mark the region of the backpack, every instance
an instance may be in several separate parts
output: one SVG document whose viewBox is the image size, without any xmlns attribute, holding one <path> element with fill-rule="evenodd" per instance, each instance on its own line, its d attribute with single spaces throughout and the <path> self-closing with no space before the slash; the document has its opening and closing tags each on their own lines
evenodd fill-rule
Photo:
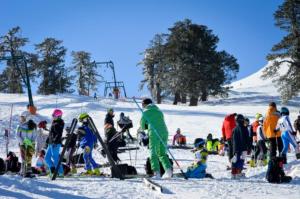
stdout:
<svg viewBox="0 0 300 199">
<path fill-rule="evenodd" d="M 115 166 L 118 167 L 122 175 L 137 175 L 137 171 L 136 168 L 127 164 L 120 164 Z M 116 171 L 112 168 L 114 167 L 111 167 L 111 174 L 112 178 L 118 178 L 121 176 L 118 176 Z"/>
<path fill-rule="evenodd" d="M 10 151 L 7 156 L 6 163 L 6 171 L 17 172 L 19 172 L 21 167 L 21 165 L 18 161 L 18 158 L 15 153 Z"/>
<path fill-rule="evenodd" d="M 274 157 L 269 161 L 266 176 L 267 181 L 271 183 L 287 183 L 291 181 L 293 179 L 289 176 L 286 176 L 284 172 L 283 167 L 284 158 L 282 157 Z"/>
<path fill-rule="evenodd" d="M 0 159 L 0 175 L 1 175 L 5 174 L 6 170 L 6 167 L 5 162 L 1 157 Z"/>
</svg>

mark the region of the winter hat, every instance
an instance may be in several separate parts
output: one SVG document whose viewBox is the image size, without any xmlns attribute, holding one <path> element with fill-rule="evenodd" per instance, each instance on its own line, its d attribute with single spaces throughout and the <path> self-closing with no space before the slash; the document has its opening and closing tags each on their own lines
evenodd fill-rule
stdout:
<svg viewBox="0 0 300 199">
<path fill-rule="evenodd" d="M 275 102 L 271 102 L 270 101 L 269 106 L 276 108 L 277 107 Z"/>
<path fill-rule="evenodd" d="M 112 108 L 108 108 L 107 111 L 107 113 L 112 112 L 114 112 L 114 109 Z"/>
<path fill-rule="evenodd" d="M 153 103 L 151 99 L 149 98 L 145 98 L 144 100 L 143 98 L 142 104 L 144 105 L 148 105 Z"/>
<path fill-rule="evenodd" d="M 243 115 L 242 114 L 238 114 L 236 117 L 236 122 L 239 122 L 237 123 L 242 122 L 243 123 L 245 119 Z"/>
</svg>

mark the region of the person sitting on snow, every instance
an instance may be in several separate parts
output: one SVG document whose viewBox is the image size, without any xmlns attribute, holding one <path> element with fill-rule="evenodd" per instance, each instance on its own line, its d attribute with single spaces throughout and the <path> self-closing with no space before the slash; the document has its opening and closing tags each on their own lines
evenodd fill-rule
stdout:
<svg viewBox="0 0 300 199">
<path fill-rule="evenodd" d="M 194 151 L 195 158 L 194 163 L 190 166 L 188 168 L 186 174 L 185 172 L 186 177 L 191 178 L 202 178 L 206 177 L 206 169 L 207 167 L 206 162 L 208 154 L 208 152 L 205 147 L 205 143 L 204 139 L 200 138 L 197 138 L 194 143 L 195 150 L 194 148 L 193 152 Z"/>
<path fill-rule="evenodd" d="M 93 148 L 96 147 L 97 143 L 97 139 L 96 137 L 88 125 L 88 120 L 89 116 L 87 113 L 83 113 L 81 114 L 80 114 L 78 119 L 82 124 L 82 126 L 78 128 L 77 134 L 80 141 L 80 146 L 83 150 L 84 148 L 83 158 L 84 158 L 86 174 L 89 175 L 100 175 L 99 165 L 96 163 L 92 156 Z M 93 167 L 93 172 L 92 170 Z"/>
<path fill-rule="evenodd" d="M 40 152 L 39 150 L 37 161 L 36 159 L 36 163 L 35 167 L 32 168 L 33 172 L 33 173 L 41 175 L 46 175 L 47 167 L 44 157 L 45 157 L 45 150 L 41 150 Z"/>
<path fill-rule="evenodd" d="M 211 154 L 218 154 L 219 147 L 220 143 L 219 139 L 215 138 L 217 139 L 213 139 L 213 137 L 211 133 L 209 133 L 207 137 L 206 143 L 206 147 L 207 151 Z"/>
<path fill-rule="evenodd" d="M 186 145 L 186 138 L 185 136 L 181 134 L 181 129 L 179 128 L 177 128 L 176 133 L 173 137 L 173 141 L 172 143 L 174 146 L 176 141 L 177 145 L 182 146 L 182 145 Z"/>
</svg>

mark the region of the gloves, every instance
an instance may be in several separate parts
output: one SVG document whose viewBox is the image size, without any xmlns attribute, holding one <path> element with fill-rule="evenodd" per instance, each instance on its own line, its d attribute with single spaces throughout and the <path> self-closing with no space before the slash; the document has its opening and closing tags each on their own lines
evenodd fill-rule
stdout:
<svg viewBox="0 0 300 199">
<path fill-rule="evenodd" d="M 231 163 L 236 163 L 237 161 L 237 154 L 235 154 L 231 160 Z"/>
<path fill-rule="evenodd" d="M 26 137 L 23 141 L 23 143 L 25 146 L 25 148 L 32 147 L 33 147 L 33 144 L 31 140 L 27 138 Z"/>
</svg>

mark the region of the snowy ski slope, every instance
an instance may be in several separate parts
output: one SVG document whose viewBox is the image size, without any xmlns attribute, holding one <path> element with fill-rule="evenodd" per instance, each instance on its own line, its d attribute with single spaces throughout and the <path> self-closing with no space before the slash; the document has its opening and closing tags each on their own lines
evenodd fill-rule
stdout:
<svg viewBox="0 0 300 199">
<path fill-rule="evenodd" d="M 294 178 L 290 184 L 269 184 L 264 178 L 267 167 L 247 168 L 246 173 L 246 179 L 238 180 L 230 180 L 230 171 L 225 170 L 228 164 L 227 157 L 217 156 L 208 156 L 208 170 L 216 179 L 192 179 L 186 180 L 177 178 L 169 180 L 157 180 L 156 182 L 164 186 L 165 190 L 164 194 L 155 193 L 144 186 L 141 179 L 120 180 L 107 178 L 68 178 L 52 181 L 44 177 L 33 179 L 23 179 L 18 176 L 0 175 L 0 198 L 86 198 L 173 198 L 250 198 L 261 198 L 280 199 L 284 198 L 295 199 L 300 199 L 300 161 L 295 160 L 294 154 L 289 154 L 286 172 Z M 233 83 L 233 88 L 228 99 L 217 99 L 201 104 L 197 107 L 189 107 L 185 105 L 174 106 L 169 104 L 158 105 L 164 113 L 169 132 L 169 143 L 171 143 L 172 135 L 179 126 L 187 137 L 188 143 L 192 143 L 195 137 L 205 137 L 210 133 L 217 137 L 221 137 L 221 127 L 224 116 L 229 113 L 236 112 L 244 114 L 252 120 L 257 112 L 265 113 L 269 101 L 276 101 L 280 108 L 280 100 L 271 80 L 263 81 L 259 79 L 262 69 L 256 73 L 242 80 Z M 38 113 L 46 117 L 50 123 L 51 111 L 57 107 L 62 109 L 64 113 L 64 119 L 68 125 L 73 117 L 77 117 L 82 112 L 87 112 L 92 116 L 99 130 L 103 135 L 103 122 L 107 107 L 114 107 L 117 121 L 120 112 L 125 112 L 133 121 L 134 127 L 131 131 L 135 135 L 141 114 L 135 105 L 131 100 L 123 100 L 117 101 L 110 99 L 100 99 L 96 101 L 91 98 L 72 95 L 44 96 L 34 96 L 34 103 L 38 108 Z M 27 95 L 0 94 L 0 145 L 0 157 L 4 158 L 5 150 L 3 137 L 4 127 L 8 129 L 11 103 L 13 106 L 12 130 L 18 124 L 18 115 L 26 109 Z M 122 162 L 136 166 L 139 173 L 144 173 L 144 166 L 145 160 L 148 156 L 147 148 L 141 148 L 137 153 L 133 151 L 120 154 Z M 184 170 L 193 162 L 193 155 L 189 150 L 171 149 L 172 152 Z M 295 119 L 300 109 L 299 97 L 290 101 L 288 105 L 290 109 L 292 121 Z M 13 131 L 11 135 L 10 149 L 18 153 L 18 147 Z M 107 162 L 98 151 L 94 151 L 95 158 L 99 164 Z M 179 172 L 175 166 L 175 172 Z M 109 172 L 106 168 L 103 172 Z"/>
</svg>

